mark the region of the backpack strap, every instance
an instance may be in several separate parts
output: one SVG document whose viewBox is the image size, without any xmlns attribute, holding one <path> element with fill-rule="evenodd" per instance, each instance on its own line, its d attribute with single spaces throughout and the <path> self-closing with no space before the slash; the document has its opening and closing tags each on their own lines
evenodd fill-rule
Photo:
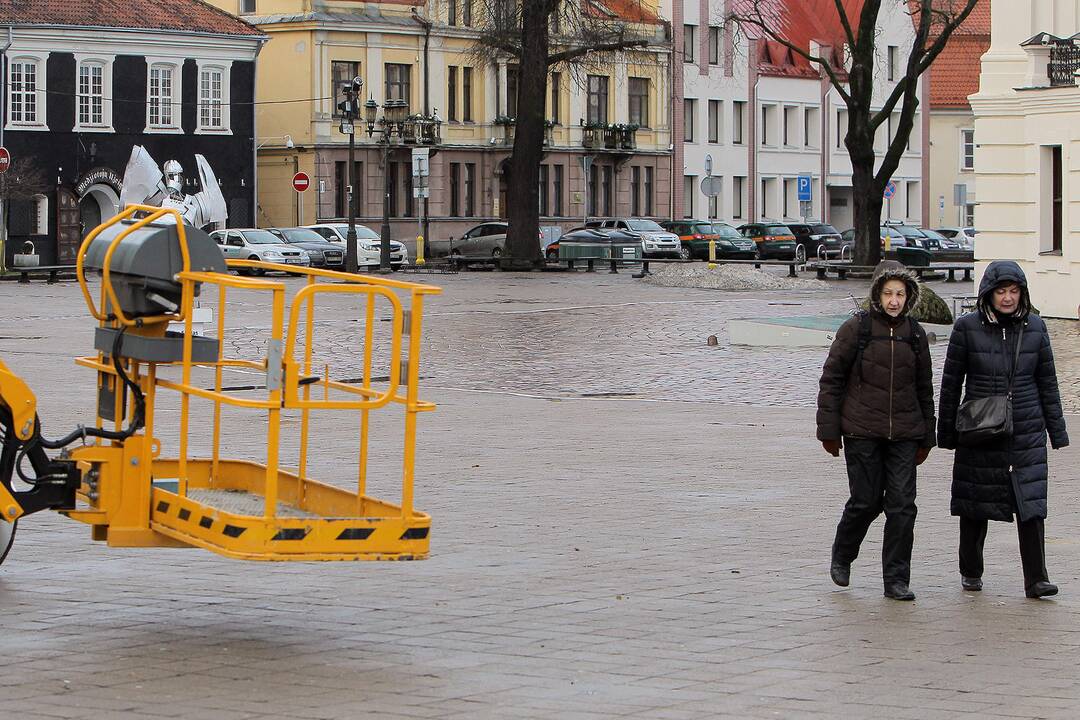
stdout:
<svg viewBox="0 0 1080 720">
<path fill-rule="evenodd" d="M 873 339 L 872 332 L 872 318 L 870 312 L 862 310 L 857 313 L 859 320 L 859 327 L 857 337 L 857 351 L 855 359 L 855 366 L 858 379 L 861 383 L 862 377 L 862 358 L 865 349 Z"/>
</svg>

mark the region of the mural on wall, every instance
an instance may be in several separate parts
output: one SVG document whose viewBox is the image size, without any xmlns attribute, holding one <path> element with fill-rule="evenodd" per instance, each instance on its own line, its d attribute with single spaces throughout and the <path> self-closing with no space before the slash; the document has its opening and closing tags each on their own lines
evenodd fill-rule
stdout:
<svg viewBox="0 0 1080 720">
<path fill-rule="evenodd" d="M 167 160 L 160 169 L 143 146 L 135 145 L 126 167 L 122 184 L 121 207 L 138 204 L 173 208 L 178 210 L 186 223 L 199 228 L 209 225 L 223 224 L 228 216 L 226 203 L 213 170 L 202 154 L 195 154 L 201 191 L 193 195 L 185 195 L 182 190 L 184 181 L 182 164 L 175 160 Z"/>
</svg>

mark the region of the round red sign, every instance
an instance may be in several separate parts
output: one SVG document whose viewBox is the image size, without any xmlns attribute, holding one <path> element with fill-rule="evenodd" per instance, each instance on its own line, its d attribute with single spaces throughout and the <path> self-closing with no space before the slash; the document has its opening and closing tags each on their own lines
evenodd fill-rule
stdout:
<svg viewBox="0 0 1080 720">
<path fill-rule="evenodd" d="M 298 192 L 304 192 L 310 187 L 310 178 L 305 172 L 297 172 L 292 179 L 292 187 Z"/>
<path fill-rule="evenodd" d="M 9 168 L 11 163 L 11 157 L 10 153 L 6 147 L 0 146 L 0 173 L 6 172 Z"/>
</svg>

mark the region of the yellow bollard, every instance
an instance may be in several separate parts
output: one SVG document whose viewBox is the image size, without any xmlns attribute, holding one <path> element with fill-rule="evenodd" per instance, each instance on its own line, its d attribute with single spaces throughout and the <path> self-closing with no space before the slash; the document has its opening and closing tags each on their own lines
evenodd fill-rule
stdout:
<svg viewBox="0 0 1080 720">
<path fill-rule="evenodd" d="M 422 235 L 418 235 L 416 242 L 416 254 L 415 265 L 425 265 L 424 252 L 424 239 Z"/>
<path fill-rule="evenodd" d="M 716 252 L 715 239 L 709 239 L 709 251 L 708 256 L 709 262 L 708 267 L 713 270 L 716 266 Z"/>
</svg>

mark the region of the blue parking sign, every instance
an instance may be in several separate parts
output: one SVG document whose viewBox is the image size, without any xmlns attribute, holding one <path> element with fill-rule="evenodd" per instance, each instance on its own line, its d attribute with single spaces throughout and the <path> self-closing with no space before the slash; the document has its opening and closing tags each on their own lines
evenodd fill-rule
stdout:
<svg viewBox="0 0 1080 720">
<path fill-rule="evenodd" d="M 812 202 L 812 177 L 809 175 L 799 175 L 797 179 L 798 202 Z"/>
</svg>

